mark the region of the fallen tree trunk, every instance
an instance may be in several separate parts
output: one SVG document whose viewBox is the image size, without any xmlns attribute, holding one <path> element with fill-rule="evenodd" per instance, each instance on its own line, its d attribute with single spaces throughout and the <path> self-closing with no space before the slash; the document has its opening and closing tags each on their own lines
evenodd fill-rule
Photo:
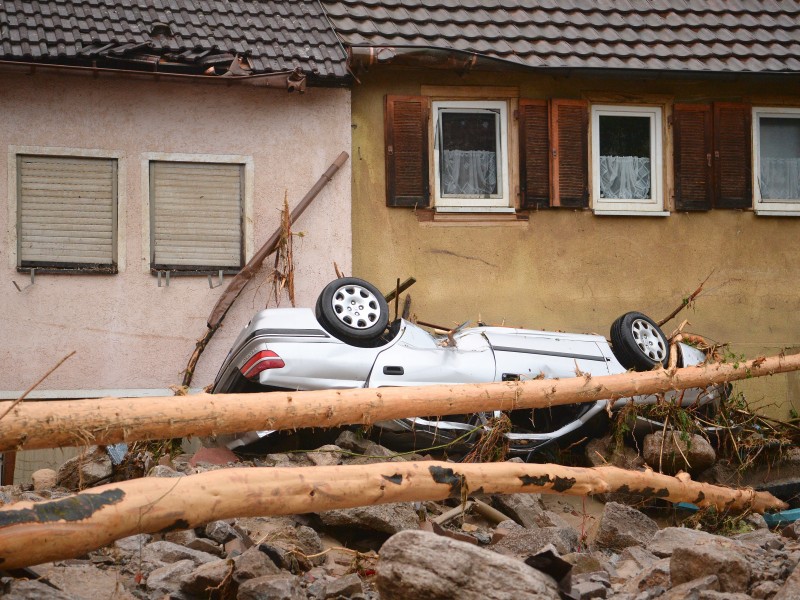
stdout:
<svg viewBox="0 0 800 600">
<path fill-rule="evenodd" d="M 787 505 L 765 492 L 726 488 L 646 471 L 633 473 L 616 467 L 580 468 L 549 464 L 499 463 L 472 464 L 418 461 L 345 466 L 290 468 L 230 468 L 177 478 L 146 478 L 106 485 L 62 499 L 38 503 L 20 502 L 0 508 L 0 568 L 9 569 L 78 556 L 130 535 L 192 528 L 215 520 L 238 517 L 299 514 L 383 503 L 460 498 L 465 501 L 471 491 L 488 494 L 507 493 L 563 493 L 577 496 L 620 491 L 634 492 L 675 502 L 688 501 L 703 506 L 762 512 L 783 509 Z"/>
<path fill-rule="evenodd" d="M 482 411 L 545 407 L 659 393 L 696 387 L 704 388 L 712 384 L 800 370 L 800 354 L 761 358 L 734 364 L 716 363 L 679 369 L 629 373 L 597 377 L 587 376 L 558 380 L 535 380 L 519 382 L 288 392 L 249 393 L 138 398 L 110 398 L 23 403 L 13 408 L 0 423 L 0 451 L 99 444 L 213 435 L 265 429 L 325 428 L 349 424 L 372 424 L 379 421 L 415 416 L 473 413 Z M 6 403 L 0 403 L 1 412 Z"/>
</svg>

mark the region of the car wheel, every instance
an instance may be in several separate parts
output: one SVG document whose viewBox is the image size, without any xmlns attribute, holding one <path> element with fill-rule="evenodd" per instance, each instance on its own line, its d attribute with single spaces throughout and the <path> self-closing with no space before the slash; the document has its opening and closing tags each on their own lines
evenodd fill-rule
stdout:
<svg viewBox="0 0 800 600">
<path fill-rule="evenodd" d="M 611 342 L 615 356 L 623 367 L 640 371 L 650 370 L 659 365 L 666 367 L 669 361 L 670 348 L 668 340 L 658 325 L 651 319 L 642 313 L 634 312 L 622 314 L 611 326 Z"/>
<path fill-rule="evenodd" d="M 321 325 L 337 339 L 355 345 L 368 345 L 375 342 L 388 326 L 389 316 L 388 304 L 378 289 L 368 282 L 357 278 L 340 278 L 328 284 L 321 293 L 316 304 L 316 316 Z"/>
</svg>

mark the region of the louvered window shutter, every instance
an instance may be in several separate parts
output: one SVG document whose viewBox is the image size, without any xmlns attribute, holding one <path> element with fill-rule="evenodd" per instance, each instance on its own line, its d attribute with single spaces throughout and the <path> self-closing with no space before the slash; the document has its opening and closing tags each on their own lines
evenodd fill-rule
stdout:
<svg viewBox="0 0 800 600">
<path fill-rule="evenodd" d="M 150 194 L 152 267 L 156 269 L 183 270 L 237 269 L 243 265 L 242 238 L 242 164 L 198 163 L 155 161 L 150 163 Z"/>
<path fill-rule="evenodd" d="M 387 96 L 385 108 L 385 143 L 387 195 L 387 205 L 395 207 L 426 207 L 430 205 L 429 174 L 428 126 L 430 111 L 430 101 L 427 97 L 405 96 Z"/>
<path fill-rule="evenodd" d="M 550 149 L 548 104 L 546 100 L 536 100 L 520 99 L 519 104 L 520 171 L 522 194 L 522 208 L 546 208 L 550 206 Z"/>
<path fill-rule="evenodd" d="M 551 124 L 550 128 L 552 161 L 551 169 L 552 177 L 552 206 L 575 208 L 588 208 L 588 102 L 580 100 L 552 100 L 551 105 Z"/>
<path fill-rule="evenodd" d="M 20 266 L 36 268 L 46 267 L 87 269 L 91 265 L 114 267 L 116 259 L 117 178 L 117 160 L 110 159 L 74 157 L 18 155 L 17 160 L 18 208 L 18 257 Z"/>
<path fill-rule="evenodd" d="M 753 207 L 752 188 L 751 109 L 748 104 L 724 103 L 714 103 L 714 153 L 715 175 L 715 207 L 720 208 L 746 209 Z"/>
<path fill-rule="evenodd" d="M 711 209 L 713 192 L 712 172 L 712 111 L 710 105 L 675 104 L 673 112 L 673 130 L 675 189 L 675 209 L 681 211 L 702 211 Z"/>
</svg>

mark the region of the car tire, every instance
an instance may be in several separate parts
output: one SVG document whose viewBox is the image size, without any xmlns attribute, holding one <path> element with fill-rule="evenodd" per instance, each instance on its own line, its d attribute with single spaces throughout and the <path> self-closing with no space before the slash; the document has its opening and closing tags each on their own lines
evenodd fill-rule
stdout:
<svg viewBox="0 0 800 600">
<path fill-rule="evenodd" d="M 669 364 L 670 346 L 668 340 L 658 325 L 650 318 L 640 312 L 628 312 L 619 317 L 611 326 L 611 341 L 614 354 L 624 368 L 639 371 L 647 371 L 659 366 L 665 367 Z"/>
<path fill-rule="evenodd" d="M 358 346 L 367 346 L 375 343 L 387 328 L 389 320 L 388 304 L 378 289 L 368 282 L 357 278 L 348 277 L 334 280 L 324 288 L 318 298 L 316 306 L 316 317 L 325 330 L 341 341 Z"/>
</svg>

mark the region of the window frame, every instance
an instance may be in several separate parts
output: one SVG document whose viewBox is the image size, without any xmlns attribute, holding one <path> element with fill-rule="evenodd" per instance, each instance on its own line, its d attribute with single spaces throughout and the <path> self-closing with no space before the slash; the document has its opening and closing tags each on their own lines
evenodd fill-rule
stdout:
<svg viewBox="0 0 800 600">
<path fill-rule="evenodd" d="M 431 194 L 432 206 L 436 212 L 501 213 L 513 213 L 516 209 L 516 201 L 512 194 L 511 180 L 515 171 L 511 169 L 511 135 L 510 116 L 513 110 L 508 98 L 476 99 L 431 97 L 431 113 L 429 137 L 430 157 L 430 180 L 433 184 L 433 189 Z M 441 196 L 440 187 L 438 128 L 440 111 L 449 109 L 486 110 L 499 109 L 498 151 L 500 156 L 498 163 L 498 173 L 501 193 L 495 198 Z"/>
<path fill-rule="evenodd" d="M 592 104 L 590 118 L 591 157 L 590 155 L 591 206 L 595 215 L 667 216 L 671 213 L 666 208 L 664 179 L 665 175 L 664 152 L 664 108 L 659 105 L 639 105 Z M 651 175 L 651 199 L 606 199 L 600 197 L 600 146 L 599 121 L 601 116 L 649 116 L 650 120 Z"/>
<path fill-rule="evenodd" d="M 225 274 L 236 274 L 254 254 L 253 202 L 254 186 L 254 164 L 253 157 L 249 155 L 221 155 L 174 153 L 143 153 L 141 157 L 142 195 L 143 199 L 142 256 L 142 271 L 156 275 L 160 272 L 168 271 L 180 275 L 195 275 L 204 276 L 221 271 Z M 208 164 L 238 164 L 242 167 L 241 192 L 242 211 L 241 260 L 241 267 L 222 267 L 203 265 L 184 265 L 174 268 L 167 268 L 169 265 L 155 265 L 153 251 L 154 236 L 152 232 L 154 215 L 153 210 L 151 167 L 153 162 L 166 162 Z"/>
<path fill-rule="evenodd" d="M 752 176 L 753 206 L 756 214 L 764 216 L 800 216 L 800 199 L 794 201 L 776 200 L 765 200 L 761 198 L 760 177 L 761 166 L 760 141 L 760 117 L 775 118 L 800 119 L 800 107 L 777 107 L 759 106 L 752 108 L 752 157 L 753 163 Z"/>
<path fill-rule="evenodd" d="M 37 273 L 59 274 L 98 275 L 116 274 L 126 267 L 125 243 L 126 213 L 126 164 L 122 153 L 104 149 L 92 149 L 67 147 L 23 146 L 9 145 L 7 157 L 7 176 L 9 232 L 8 259 L 10 267 L 20 272 L 29 272 L 33 270 Z M 19 246 L 21 235 L 21 199 L 18 186 L 20 182 L 19 159 L 25 156 L 35 156 L 55 158 L 84 158 L 114 161 L 112 220 L 112 259 L 110 263 L 67 263 L 56 261 L 28 261 L 23 265 Z"/>
</svg>

